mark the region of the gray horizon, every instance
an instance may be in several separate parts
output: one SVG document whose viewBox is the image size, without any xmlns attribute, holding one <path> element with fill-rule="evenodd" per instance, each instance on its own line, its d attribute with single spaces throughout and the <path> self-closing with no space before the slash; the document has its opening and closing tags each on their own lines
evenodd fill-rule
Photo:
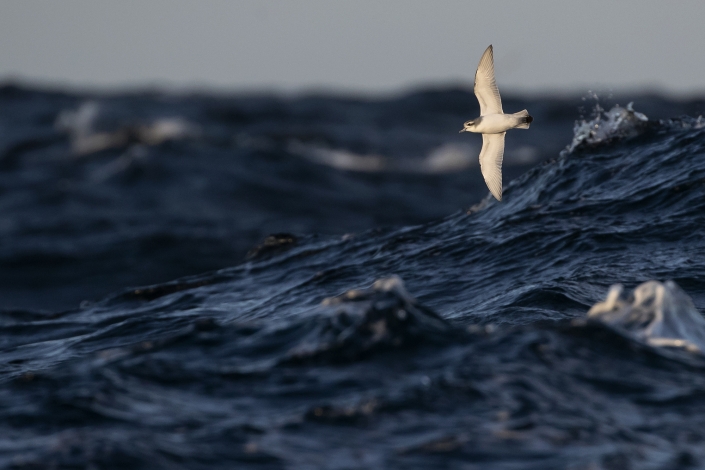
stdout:
<svg viewBox="0 0 705 470">
<path fill-rule="evenodd" d="M 455 1 L 436 2 L 389 0 L 382 3 L 369 0 L 344 3 L 320 0 L 243 2 L 174 0 L 126 1 L 111 3 L 71 0 L 59 2 L 24 0 L 0 5 L 0 80 L 72 88 L 110 89 L 145 88 L 291 92 L 326 91 L 349 93 L 393 93 L 423 86 L 459 86 L 471 88 L 479 56 L 489 44 L 494 44 L 497 82 L 504 93 L 569 94 L 597 90 L 617 93 L 643 91 L 679 96 L 705 94 L 705 62 L 699 49 L 703 36 L 700 23 L 705 16 L 705 2 L 687 1 L 670 4 L 653 1 L 628 0 L 615 4 L 602 0 L 577 5 L 545 0 L 530 2 L 493 4 Z"/>
</svg>

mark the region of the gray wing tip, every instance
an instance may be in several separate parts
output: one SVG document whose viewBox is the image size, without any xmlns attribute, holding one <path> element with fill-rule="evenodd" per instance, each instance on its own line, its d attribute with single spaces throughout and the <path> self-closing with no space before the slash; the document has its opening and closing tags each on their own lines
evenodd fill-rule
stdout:
<svg viewBox="0 0 705 470">
<path fill-rule="evenodd" d="M 502 199 L 502 192 L 503 186 L 502 182 L 501 169 L 498 176 L 489 172 L 486 175 L 483 171 L 483 176 L 485 180 L 486 185 L 493 197 L 499 201 L 503 200 Z"/>
<path fill-rule="evenodd" d="M 491 44 L 483 53 L 480 60 L 476 73 L 482 69 L 490 69 L 494 70 L 493 49 Z"/>
<path fill-rule="evenodd" d="M 475 86 L 477 83 L 477 77 L 481 70 L 486 70 L 491 69 L 493 75 L 494 66 L 493 53 L 493 49 L 491 44 L 483 53 L 478 64 L 475 75 Z"/>
</svg>

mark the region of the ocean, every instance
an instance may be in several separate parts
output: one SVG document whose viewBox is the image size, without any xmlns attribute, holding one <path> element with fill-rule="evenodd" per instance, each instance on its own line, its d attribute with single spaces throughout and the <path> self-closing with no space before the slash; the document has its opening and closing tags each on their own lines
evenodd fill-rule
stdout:
<svg viewBox="0 0 705 470">
<path fill-rule="evenodd" d="M 705 264 L 705 118 L 705 99 L 671 99 L 654 95 L 538 97 L 503 96 L 506 112 L 528 109 L 534 118 L 531 129 L 507 132 L 502 203 L 490 197 L 479 170 L 480 136 L 457 133 L 479 107 L 470 89 L 430 88 L 389 96 L 168 93 L 157 90 L 127 93 L 64 92 L 7 84 L 0 88 L 0 469 L 196 469 L 205 468 L 683 469 L 705 467 Z"/>
</svg>

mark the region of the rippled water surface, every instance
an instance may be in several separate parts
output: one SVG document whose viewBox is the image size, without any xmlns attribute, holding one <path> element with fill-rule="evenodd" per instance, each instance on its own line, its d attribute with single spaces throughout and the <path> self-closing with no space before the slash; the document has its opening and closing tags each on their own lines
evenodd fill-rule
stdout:
<svg viewBox="0 0 705 470">
<path fill-rule="evenodd" d="M 504 99 L 507 110 L 528 108 L 536 119 L 529 130 L 508 133 L 503 203 L 488 197 L 476 160 L 481 140 L 457 132 L 477 108 L 474 95 L 462 90 L 432 90 L 386 99 L 311 97 L 130 95 L 90 96 L 43 92 L 5 86 L 0 95 L 0 468 L 576 468 L 695 468 L 705 465 L 705 359 L 700 352 L 705 306 L 705 126 L 702 101 L 673 102 L 645 96 L 598 114 L 585 101 Z M 617 282 L 625 287 L 589 312 Z M 631 290 L 651 279 L 674 283 L 650 284 Z"/>
</svg>

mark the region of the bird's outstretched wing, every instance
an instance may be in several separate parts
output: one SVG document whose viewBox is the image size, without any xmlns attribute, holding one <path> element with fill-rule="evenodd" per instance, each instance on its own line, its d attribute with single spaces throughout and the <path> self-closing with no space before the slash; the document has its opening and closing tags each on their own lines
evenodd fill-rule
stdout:
<svg viewBox="0 0 705 470">
<path fill-rule="evenodd" d="M 483 146 L 479 157 L 481 169 L 484 179 L 492 195 L 500 202 L 502 198 L 502 168 L 505 139 L 505 132 L 498 134 L 482 134 L 483 140 Z"/>
<path fill-rule="evenodd" d="M 479 102 L 480 106 L 481 116 L 489 114 L 503 114 L 500 95 L 495 80 L 493 56 L 493 49 L 491 44 L 483 54 L 480 60 L 475 77 L 474 91 Z"/>
</svg>

